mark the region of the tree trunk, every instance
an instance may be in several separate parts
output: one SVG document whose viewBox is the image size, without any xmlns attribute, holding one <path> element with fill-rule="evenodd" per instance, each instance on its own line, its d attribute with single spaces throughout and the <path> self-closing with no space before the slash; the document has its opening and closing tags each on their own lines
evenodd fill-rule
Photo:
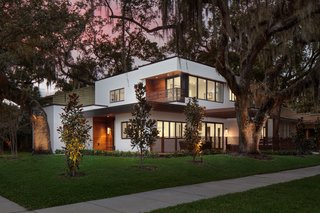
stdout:
<svg viewBox="0 0 320 213">
<path fill-rule="evenodd" d="M 142 169 L 143 165 L 143 149 L 140 145 L 139 149 L 140 147 L 140 166 Z"/>
<path fill-rule="evenodd" d="M 33 131 L 33 151 L 37 153 L 52 153 L 50 137 L 49 125 L 48 125 L 46 113 L 38 103 L 32 105 L 31 108 L 31 113 L 32 111 L 30 118 L 32 123 Z"/>
<path fill-rule="evenodd" d="M 41 106 L 38 101 L 37 101 L 28 93 L 16 87 L 15 83 L 9 83 L 9 81 L 5 75 L 0 74 L 0 83 L 5 82 L 5 84 L 0 86 L 0 99 L 5 98 L 25 108 L 28 112 L 30 116 L 30 120 L 32 124 L 34 141 L 33 145 L 34 151 L 38 152 L 39 151 L 44 151 L 48 153 L 52 153 L 51 147 L 50 136 L 49 126 L 47 121 L 47 117 L 45 112 Z"/>
<path fill-rule="evenodd" d="M 11 154 L 13 157 L 17 157 L 17 129 L 13 127 L 12 128 L 10 131 L 10 139 L 11 145 L 10 143 Z"/>
<path fill-rule="evenodd" d="M 261 137 L 261 131 L 263 124 L 257 123 L 254 122 L 251 118 L 249 112 L 250 101 L 249 98 L 245 97 L 244 98 L 240 97 L 242 98 L 237 98 L 236 105 L 236 109 L 237 121 L 239 129 L 239 152 L 241 153 L 252 154 L 260 154 L 259 146 L 259 142 Z"/>
<path fill-rule="evenodd" d="M 278 151 L 280 148 L 280 143 L 279 128 L 280 122 L 281 108 L 281 104 L 277 104 L 275 107 L 275 116 L 273 120 L 273 136 L 272 141 L 273 149 L 274 151 Z"/>
<path fill-rule="evenodd" d="M 4 151 L 3 148 L 4 150 L 4 145 L 2 140 L 0 138 L 0 155 L 2 155 Z"/>
</svg>

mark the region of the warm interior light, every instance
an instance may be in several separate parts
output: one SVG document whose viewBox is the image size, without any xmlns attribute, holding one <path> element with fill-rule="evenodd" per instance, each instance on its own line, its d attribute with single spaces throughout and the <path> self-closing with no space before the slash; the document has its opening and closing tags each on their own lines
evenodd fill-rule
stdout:
<svg viewBox="0 0 320 213">
<path fill-rule="evenodd" d="M 225 127 L 225 136 L 227 137 L 229 132 L 227 127 L 226 129 Z"/>
<path fill-rule="evenodd" d="M 107 131 L 108 136 L 111 132 L 111 128 L 108 127 L 107 130 Z"/>
</svg>

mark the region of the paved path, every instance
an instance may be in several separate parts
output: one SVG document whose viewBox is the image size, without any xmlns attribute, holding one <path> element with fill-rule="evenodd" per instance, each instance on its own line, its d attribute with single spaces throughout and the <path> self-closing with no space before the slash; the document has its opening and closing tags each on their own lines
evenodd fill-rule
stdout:
<svg viewBox="0 0 320 213">
<path fill-rule="evenodd" d="M 266 174 L 256 175 L 245 177 L 190 185 L 168 188 L 133 194 L 98 200 L 90 201 L 68 205 L 36 210 L 27 213 L 87 213 L 85 212 L 94 213 L 127 213 L 144 212 L 175 205 L 214 197 L 221 195 L 232 193 L 245 191 L 251 189 L 289 181 L 312 176 L 320 174 L 320 166 L 314 166 L 316 167 L 311 167 Z M 26 212 L 23 208 L 5 199 L 0 197 L 0 213 Z"/>
</svg>

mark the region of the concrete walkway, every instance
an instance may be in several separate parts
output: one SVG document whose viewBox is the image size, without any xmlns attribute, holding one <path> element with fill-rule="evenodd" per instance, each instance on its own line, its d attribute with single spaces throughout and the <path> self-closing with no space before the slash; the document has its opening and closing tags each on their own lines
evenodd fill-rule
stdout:
<svg viewBox="0 0 320 213">
<path fill-rule="evenodd" d="M 31 211 L 29 212 L 38 213 L 83 213 L 87 212 L 94 213 L 126 213 L 145 212 L 165 207 L 174 206 L 178 204 L 185 203 L 232 193 L 246 191 L 251 189 L 289 181 L 312 176 L 320 174 L 320 166 L 314 166 L 316 167 L 311 167 L 266 174 L 256 175 L 240 178 L 217 181 L 184 186 L 174 187 L 127 195 L 105 199 L 90 201 L 67 205 Z M 27 212 L 20 206 L 0 197 L 0 213 Z"/>
</svg>

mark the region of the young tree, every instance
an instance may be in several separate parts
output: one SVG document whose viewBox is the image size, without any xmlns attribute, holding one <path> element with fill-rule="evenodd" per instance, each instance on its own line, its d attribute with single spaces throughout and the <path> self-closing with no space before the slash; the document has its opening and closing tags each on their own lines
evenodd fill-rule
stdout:
<svg viewBox="0 0 320 213">
<path fill-rule="evenodd" d="M 57 129 L 60 134 L 60 139 L 65 145 L 64 150 L 65 148 L 65 153 L 67 165 L 68 173 L 71 176 L 75 176 L 79 168 L 80 163 L 82 158 L 82 150 L 86 148 L 86 144 L 90 137 L 89 132 L 91 128 L 86 119 L 82 113 L 82 106 L 79 102 L 79 97 L 76 93 L 69 94 L 69 100 L 67 106 L 63 110 L 65 111 L 61 115 L 61 119 L 62 125 Z"/>
<path fill-rule="evenodd" d="M 133 118 L 129 120 L 129 126 L 125 129 L 125 133 L 128 135 L 131 140 L 131 144 L 133 148 L 137 147 L 139 151 L 140 155 L 140 166 L 144 165 L 143 164 L 143 156 L 145 152 L 149 149 L 156 140 L 158 132 L 156 125 L 156 120 L 150 118 L 150 112 L 152 107 L 147 101 L 145 96 L 146 88 L 142 83 L 139 83 L 134 86 L 135 90 L 136 97 L 138 101 L 133 108 L 132 114 Z"/>
<path fill-rule="evenodd" d="M 0 138 L 2 147 L 0 147 L 0 154 L 2 150 L 3 152 L 3 142 L 5 142 L 9 145 L 12 157 L 16 157 L 18 152 L 17 135 L 20 125 L 20 120 L 22 116 L 22 112 L 21 111 L 17 106 L 10 104 L 0 103 L 0 115 L 1 119 L 0 128 Z"/>
<path fill-rule="evenodd" d="M 185 141 L 187 144 L 188 150 L 192 153 L 193 157 L 193 161 L 195 162 L 197 156 L 200 155 L 202 142 L 201 141 L 200 132 L 204 115 L 204 108 L 200 106 L 199 105 L 197 100 L 194 96 L 191 100 L 190 98 L 189 101 L 185 109 L 184 113 L 186 117 L 186 123 L 184 135 Z"/>
</svg>

